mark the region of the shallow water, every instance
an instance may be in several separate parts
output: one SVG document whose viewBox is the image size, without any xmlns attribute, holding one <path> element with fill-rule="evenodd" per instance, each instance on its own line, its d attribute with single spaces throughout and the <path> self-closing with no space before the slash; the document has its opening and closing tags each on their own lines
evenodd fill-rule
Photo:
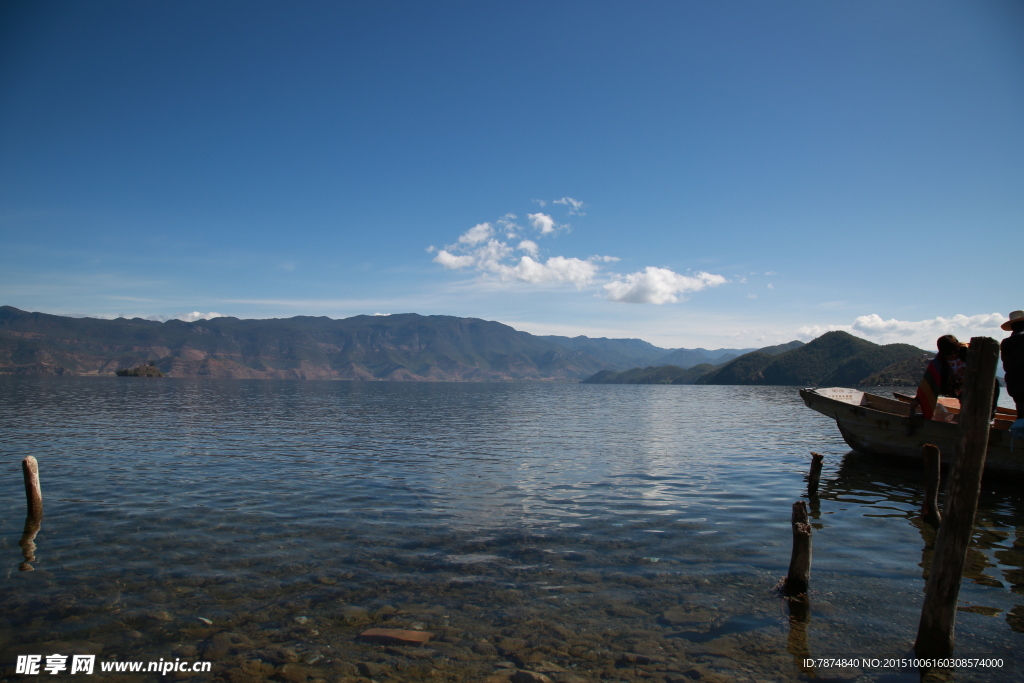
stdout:
<svg viewBox="0 0 1024 683">
<path fill-rule="evenodd" d="M 916 632 L 933 532 L 920 521 L 920 473 L 849 452 L 832 421 L 803 407 L 795 388 L 532 384 L 418 384 L 279 381 L 194 381 L 121 378 L 3 378 L 0 382 L 0 558 L 0 664 L 10 671 L 18 654 L 97 653 L 97 660 L 211 660 L 214 676 L 229 680 L 339 680 L 364 674 L 378 680 L 476 680 L 521 669 L 539 670 L 556 680 L 797 680 L 814 674 L 852 680 L 918 680 L 915 672 L 864 666 L 813 672 L 800 665 L 802 657 L 908 657 Z M 957 656 L 1003 657 L 1004 669 L 959 671 L 956 680 L 1013 680 L 1012 651 L 1024 645 L 1024 499 L 1018 485 L 986 480 L 957 620 Z M 810 618 L 793 624 L 773 587 L 789 566 L 791 504 L 804 497 L 810 450 L 826 455 L 819 496 L 810 502 L 815 531 Z M 31 571 L 19 571 L 25 503 L 19 461 L 30 453 L 39 459 L 46 510 Z M 434 639 L 417 650 L 363 643 L 356 636 L 371 626 L 427 630 Z M 134 673 L 129 680 L 168 678 Z"/>
</svg>

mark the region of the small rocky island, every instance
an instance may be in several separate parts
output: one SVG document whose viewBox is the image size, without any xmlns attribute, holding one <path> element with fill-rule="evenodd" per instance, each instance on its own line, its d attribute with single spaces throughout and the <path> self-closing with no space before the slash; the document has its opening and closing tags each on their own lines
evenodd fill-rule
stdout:
<svg viewBox="0 0 1024 683">
<path fill-rule="evenodd" d="M 164 377 L 165 375 L 156 367 L 154 363 L 150 363 L 138 366 L 134 368 L 123 368 L 116 371 L 116 376 L 141 377 Z"/>
</svg>

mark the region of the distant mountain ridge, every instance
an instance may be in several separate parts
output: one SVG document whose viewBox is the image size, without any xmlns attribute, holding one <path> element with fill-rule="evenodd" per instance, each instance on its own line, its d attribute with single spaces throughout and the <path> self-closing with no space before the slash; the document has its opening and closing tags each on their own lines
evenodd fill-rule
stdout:
<svg viewBox="0 0 1024 683">
<path fill-rule="evenodd" d="M 708 363 L 704 363 L 688 368 L 682 368 L 673 365 L 663 366 L 649 366 L 645 368 L 634 368 L 619 372 L 608 370 L 603 370 L 585 379 L 580 383 L 587 384 L 693 384 L 696 379 L 715 370 L 716 366 Z"/>
<path fill-rule="evenodd" d="M 747 353 L 717 366 L 699 366 L 695 368 L 661 367 L 636 368 L 617 373 L 602 371 L 586 379 L 583 383 L 659 383 L 682 384 L 823 386 L 856 386 L 898 377 L 904 381 L 913 368 L 923 365 L 931 354 L 921 349 L 905 344 L 878 345 L 841 331 L 833 331 L 825 334 L 806 344 L 796 341 Z"/>
<path fill-rule="evenodd" d="M 639 339 L 625 339 L 591 338 L 583 336 L 579 336 L 572 338 L 562 336 L 546 335 L 538 338 L 558 344 L 573 351 L 580 351 L 588 354 L 606 367 L 615 368 L 626 368 L 641 364 L 648 364 L 665 355 L 666 350 Z"/>
<path fill-rule="evenodd" d="M 649 365 L 656 366 L 673 365 L 683 368 L 687 368 L 703 363 L 718 364 L 755 349 L 725 349 L 709 350 L 701 348 L 693 349 L 682 348 L 666 350 L 639 339 L 624 339 L 592 338 L 581 336 L 573 338 L 549 335 L 542 338 L 559 344 L 573 350 L 584 351 L 596 359 L 612 368 L 626 369 L 640 365 Z"/>
<path fill-rule="evenodd" d="M 9 374 L 112 374 L 118 369 L 152 361 L 168 377 L 197 376 L 242 378 L 353 379 L 472 381 L 503 380 L 577 380 L 604 367 L 592 357 L 496 322 L 470 318 L 400 314 L 385 316 L 357 316 L 341 320 L 302 316 L 285 319 L 248 320 L 226 317 L 190 322 L 174 320 L 163 323 L 139 319 L 98 320 L 31 313 L 7 306 L 0 308 L 0 371 Z"/>
<path fill-rule="evenodd" d="M 488 381 L 533 380 L 576 381 L 605 369 L 619 370 L 656 361 L 672 354 L 687 353 L 697 358 L 718 358 L 740 350 L 664 349 L 638 339 L 536 336 L 493 321 L 449 316 L 425 316 L 413 313 L 336 319 L 302 316 L 284 319 L 245 320 L 229 317 L 189 322 L 173 320 L 162 323 L 139 318 L 108 320 L 60 316 L 22 311 L 8 305 L 0 308 L 0 374 L 37 374 L 112 375 L 119 369 L 136 367 L 151 362 L 166 375 L 247 378 L 353 379 L 411 381 Z"/>
<path fill-rule="evenodd" d="M 170 377 L 202 376 L 227 378 L 388 380 L 393 381 L 585 381 L 589 383 L 643 383 L 856 385 L 871 374 L 887 377 L 907 374 L 908 361 L 916 367 L 927 352 L 904 344 L 877 345 L 843 332 L 830 332 L 807 344 L 797 341 L 732 356 L 745 349 L 662 349 L 639 339 L 536 336 L 494 321 L 410 313 L 376 316 L 362 315 L 344 319 L 303 316 L 281 319 L 242 320 L 231 316 L 191 322 L 173 320 L 162 323 L 139 318 L 108 320 L 50 315 L 1 306 L 0 311 L 0 374 L 113 375 L 117 370 L 151 364 Z M 662 363 L 665 358 L 677 358 L 687 366 Z"/>
</svg>

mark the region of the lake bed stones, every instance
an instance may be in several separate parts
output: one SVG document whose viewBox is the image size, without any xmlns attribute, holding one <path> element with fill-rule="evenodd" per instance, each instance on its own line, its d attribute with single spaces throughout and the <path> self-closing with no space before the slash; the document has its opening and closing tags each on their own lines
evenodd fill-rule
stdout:
<svg viewBox="0 0 1024 683">
<path fill-rule="evenodd" d="M 359 639 L 364 641 L 392 645 L 422 645 L 430 641 L 434 634 L 426 631 L 422 631 L 399 629 L 372 628 L 360 633 Z"/>
</svg>

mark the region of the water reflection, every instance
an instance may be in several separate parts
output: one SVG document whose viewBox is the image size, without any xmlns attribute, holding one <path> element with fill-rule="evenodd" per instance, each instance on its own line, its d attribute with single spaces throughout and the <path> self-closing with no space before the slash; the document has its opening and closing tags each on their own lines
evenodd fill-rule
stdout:
<svg viewBox="0 0 1024 683">
<path fill-rule="evenodd" d="M 13 545 L 23 534 L 17 480 L 0 478 L 0 530 L 4 535 L 7 572 L 0 579 L 0 647 L 37 649 L 56 640 L 91 643 L 127 659 L 198 656 L 208 650 L 280 668 L 279 649 L 300 651 L 313 679 L 348 675 L 323 663 L 379 656 L 354 638 L 367 627 L 422 628 L 439 633 L 433 657 L 450 678 L 485 679 L 499 661 L 550 662 L 590 678 L 641 680 L 635 668 L 677 662 L 686 678 L 726 676 L 739 680 L 797 680 L 802 674 L 794 653 L 836 654 L 891 649 L 913 634 L 921 591 L 927 528 L 920 526 L 920 474 L 849 456 L 832 422 L 804 408 L 794 390 L 777 387 L 659 387 L 599 385 L 411 385 L 314 382 L 110 382 L 100 379 L 0 381 L 0 414 L 11 418 L 0 435 L 6 459 L 36 453 L 47 470 L 47 522 L 34 539 L 43 548 L 29 573 L 14 570 L 26 555 Z M 973 606 L 999 608 L 999 619 L 977 610 L 962 614 L 966 645 L 1019 645 L 1022 508 L 999 491 L 982 500 L 975 575 L 1000 582 L 971 581 L 962 596 Z M 789 561 L 791 504 L 803 493 L 811 449 L 826 455 L 817 495 L 809 498 L 816 556 L 807 610 L 784 608 L 771 590 Z M 411 680 L 430 676 L 405 673 L 423 662 L 388 654 L 392 677 Z M 240 668 L 224 678 L 246 680 Z"/>
<path fill-rule="evenodd" d="M 922 546 L 920 559 L 921 579 L 928 580 L 937 531 L 923 519 L 921 509 L 924 501 L 923 474 L 917 467 L 900 462 L 887 463 L 875 457 L 849 452 L 844 456 L 835 476 L 822 487 L 820 498 L 844 504 L 854 503 L 880 510 L 870 516 L 904 518 L 919 533 Z M 1002 590 L 996 595 L 1004 595 L 1007 587 L 1012 594 L 1024 596 L 1024 527 L 1019 522 L 1024 516 L 1024 497 L 1020 492 L 1019 482 L 1003 480 L 987 475 L 983 481 L 971 544 L 968 549 L 963 576 L 974 584 Z M 1024 598 L 1012 601 L 1012 608 L 985 605 L 977 593 L 968 591 L 961 594 L 961 612 L 992 617 L 1005 615 L 1006 624 L 1015 631 L 1023 633 Z M 940 483 L 939 505 L 943 505 L 944 497 Z"/>
<path fill-rule="evenodd" d="M 23 553 L 24 561 L 18 567 L 19 571 L 33 571 L 34 568 L 31 563 L 36 561 L 36 546 L 35 539 L 41 528 L 42 517 L 41 513 L 30 510 L 26 517 L 22 536 L 18 543 L 21 548 Z"/>
</svg>

